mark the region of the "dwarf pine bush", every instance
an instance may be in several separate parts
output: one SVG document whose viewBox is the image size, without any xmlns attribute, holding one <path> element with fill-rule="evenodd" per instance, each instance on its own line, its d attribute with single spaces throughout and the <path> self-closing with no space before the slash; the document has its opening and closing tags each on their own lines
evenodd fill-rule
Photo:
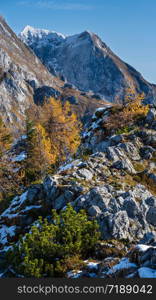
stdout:
<svg viewBox="0 0 156 300">
<path fill-rule="evenodd" d="M 12 263 L 15 270 L 26 277 L 44 277 L 63 276 L 67 269 L 66 263 L 67 261 L 69 266 L 69 260 L 73 261 L 74 257 L 84 258 L 95 249 L 94 248 L 100 236 L 97 223 L 93 219 L 92 221 L 88 220 L 86 213 L 82 209 L 78 214 L 69 204 L 64 212 L 63 210 L 59 215 L 54 209 L 52 212 L 52 222 L 48 222 L 47 219 L 43 220 L 40 218 L 37 226 L 33 226 L 30 233 L 26 234 L 14 248 L 11 252 L 8 253 L 8 260 Z M 76 262 L 78 264 L 77 259 Z"/>
</svg>

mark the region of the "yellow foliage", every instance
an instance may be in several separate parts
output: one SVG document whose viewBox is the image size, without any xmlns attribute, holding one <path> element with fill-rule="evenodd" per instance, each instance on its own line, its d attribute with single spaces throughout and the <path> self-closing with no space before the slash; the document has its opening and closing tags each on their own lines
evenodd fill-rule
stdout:
<svg viewBox="0 0 156 300">
<path fill-rule="evenodd" d="M 10 130 L 7 128 L 6 127 L 3 122 L 2 118 L 0 116 L 0 158 L 4 152 L 9 149 L 12 141 L 12 136 L 11 138 Z"/>
<path fill-rule="evenodd" d="M 129 90 L 132 92 L 129 94 L 127 94 L 125 99 L 126 101 L 126 105 L 123 110 L 125 116 L 131 114 L 132 114 L 133 118 L 141 116 L 145 116 L 148 113 L 149 107 L 148 105 L 143 105 L 142 102 L 144 99 L 144 93 L 136 95 L 133 91 Z"/>
<path fill-rule="evenodd" d="M 67 101 L 64 105 L 60 100 L 55 100 L 54 98 L 50 98 L 41 108 L 37 108 L 37 110 L 32 112 L 28 111 L 27 125 L 26 123 L 27 146 L 27 158 L 23 167 L 24 171 L 23 177 L 28 181 L 33 181 L 41 177 L 53 166 L 55 166 L 65 160 L 76 152 L 78 147 L 80 143 L 80 132 L 81 126 L 75 114 L 71 110 L 71 106 Z"/>
<path fill-rule="evenodd" d="M 43 110 L 41 115 L 42 117 L 42 123 L 45 128 L 51 143 L 51 153 L 57 156 L 56 160 L 61 161 L 65 160 L 68 156 L 75 153 L 77 149 L 80 144 L 80 131 L 81 127 L 80 123 L 77 119 L 76 114 L 71 111 L 71 107 L 68 101 L 63 105 L 60 100 L 55 100 L 54 98 L 50 98 L 48 103 L 43 106 Z"/>
<path fill-rule="evenodd" d="M 50 140 L 47 136 L 46 132 L 42 125 L 38 123 L 38 124 L 34 125 L 28 118 L 27 120 L 27 132 L 26 130 L 27 138 L 27 157 L 23 164 L 22 173 L 24 179 L 24 183 L 26 184 L 39 178 L 46 173 L 50 165 L 54 163 L 56 159 L 56 155 L 53 154 L 55 153 L 51 153 L 51 144 Z"/>
<path fill-rule="evenodd" d="M 142 101 L 144 100 L 144 94 L 136 94 L 136 92 L 128 88 L 124 103 L 124 105 L 122 106 L 117 107 L 117 108 L 113 114 L 113 110 L 112 108 L 112 113 L 110 117 L 108 118 L 107 123 L 105 126 L 107 130 L 119 130 L 125 128 L 126 132 L 127 131 L 129 127 L 135 124 L 138 119 L 146 116 L 148 112 L 149 108 L 149 106 L 147 105 L 143 105 Z"/>
</svg>

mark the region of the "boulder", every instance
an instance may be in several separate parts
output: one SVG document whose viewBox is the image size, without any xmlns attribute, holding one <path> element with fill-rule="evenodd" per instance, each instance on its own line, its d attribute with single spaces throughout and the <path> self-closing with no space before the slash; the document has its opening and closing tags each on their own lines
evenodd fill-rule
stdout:
<svg viewBox="0 0 156 300">
<path fill-rule="evenodd" d="M 44 102 L 46 98 L 55 97 L 55 99 L 59 98 L 60 94 L 60 92 L 59 91 L 54 89 L 53 87 L 47 86 L 44 86 L 40 87 L 36 89 L 35 88 L 34 96 L 34 100 L 35 104 L 39 105 L 43 105 Z"/>
<path fill-rule="evenodd" d="M 111 167 L 119 170 L 124 170 L 131 174 L 136 174 L 136 172 L 131 162 L 127 157 L 125 160 L 121 159 L 123 160 L 119 160 L 114 163 L 113 163 Z"/>
<path fill-rule="evenodd" d="M 132 142 L 128 142 L 126 143 L 122 143 L 117 146 L 119 147 L 125 151 L 126 155 L 128 155 L 129 158 L 135 161 L 136 161 L 140 160 L 140 156 L 138 150 L 138 149 Z"/>
<path fill-rule="evenodd" d="M 92 205 L 88 210 L 88 214 L 93 217 L 97 217 L 98 216 L 102 213 L 100 208 L 98 206 Z"/>
<path fill-rule="evenodd" d="M 129 237 L 129 219 L 126 211 L 120 211 L 118 212 L 112 216 L 110 216 L 109 221 L 109 227 L 112 238 L 119 239 L 128 239 Z"/>
<path fill-rule="evenodd" d="M 62 209 L 66 206 L 67 200 L 66 200 L 64 195 L 61 195 L 53 201 L 53 209 L 58 210 Z"/>
<path fill-rule="evenodd" d="M 89 170 L 85 168 L 82 168 L 78 170 L 77 173 L 78 175 L 88 181 L 91 181 L 93 177 L 93 173 Z"/>
<path fill-rule="evenodd" d="M 139 242 L 139 244 L 152 245 L 154 243 L 156 243 L 156 233 L 154 232 L 149 232 L 145 233 L 143 237 Z"/>
<path fill-rule="evenodd" d="M 156 109 L 152 108 L 153 109 L 150 109 L 146 117 L 146 121 L 145 119 L 146 123 L 147 123 L 151 124 L 155 119 L 156 121 Z"/>
<path fill-rule="evenodd" d="M 63 87 L 65 90 L 65 88 L 74 89 L 76 88 L 73 84 L 69 83 L 65 83 Z"/>
<path fill-rule="evenodd" d="M 145 203 L 149 206 L 156 207 L 156 197 L 152 197 L 154 196 L 147 198 L 145 201 Z"/>
<path fill-rule="evenodd" d="M 144 200 L 152 196 L 152 195 L 147 189 L 144 185 L 140 184 L 137 184 L 135 187 L 128 192 L 128 195 L 130 195 L 139 201 L 140 200 Z"/>
<path fill-rule="evenodd" d="M 154 150 L 155 151 L 153 147 L 149 146 L 143 146 L 145 147 L 141 147 L 140 150 L 140 154 L 142 158 L 143 159 L 147 159 L 148 160 L 152 158 L 153 154 Z"/>
<path fill-rule="evenodd" d="M 139 215 L 139 208 L 136 201 L 132 198 L 129 198 L 125 200 L 123 205 L 123 209 L 126 210 L 128 217 L 134 219 Z"/>
<path fill-rule="evenodd" d="M 34 204 L 34 203 L 39 201 L 40 200 L 44 199 L 44 194 L 43 185 L 41 184 L 35 184 L 37 185 L 33 185 L 28 189 L 27 198 L 28 202 Z"/>
<path fill-rule="evenodd" d="M 147 177 L 148 177 L 150 181 L 152 181 L 155 186 L 156 184 L 156 174 L 152 173 L 147 173 Z"/>
<path fill-rule="evenodd" d="M 123 141 L 123 139 L 124 139 L 122 135 L 113 135 L 110 139 L 110 145 L 113 146 L 117 145 Z"/>
<path fill-rule="evenodd" d="M 58 179 L 57 181 L 56 177 L 53 177 L 49 175 L 47 176 L 45 177 L 47 178 L 45 178 L 43 183 L 44 189 L 47 194 L 50 192 L 51 188 L 57 185 L 58 183 Z"/>
<path fill-rule="evenodd" d="M 66 98 L 65 97 L 65 101 L 69 101 L 70 104 L 74 105 L 78 105 L 79 103 L 78 97 L 77 99 L 75 96 L 71 96 Z"/>
<path fill-rule="evenodd" d="M 147 222 L 154 226 L 155 228 L 156 224 L 156 207 L 150 207 L 147 213 L 146 218 Z"/>
</svg>

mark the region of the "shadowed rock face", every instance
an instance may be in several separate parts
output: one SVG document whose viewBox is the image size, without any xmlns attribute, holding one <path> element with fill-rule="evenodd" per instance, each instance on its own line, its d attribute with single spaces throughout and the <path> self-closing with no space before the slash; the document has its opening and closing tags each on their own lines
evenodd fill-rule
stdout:
<svg viewBox="0 0 156 300">
<path fill-rule="evenodd" d="M 56 99 L 60 96 L 60 92 L 51 87 L 47 86 L 43 86 L 41 87 L 36 89 L 34 95 L 34 100 L 35 104 L 39 105 L 44 103 L 45 98 L 55 97 Z"/>
<path fill-rule="evenodd" d="M 27 45 L 31 47 L 36 54 L 47 67 L 52 74 L 62 77 L 82 91 L 92 91 L 99 94 L 104 99 L 111 102 L 123 101 L 126 87 L 132 87 L 139 92 L 144 92 L 146 96 L 147 101 L 153 101 L 155 93 L 155 87 L 147 82 L 134 68 L 125 63 L 110 50 L 101 40 L 96 34 L 85 31 L 83 33 L 72 36 L 65 37 L 53 32 L 31 28 L 28 25 L 20 35 L 20 37 Z"/>
</svg>

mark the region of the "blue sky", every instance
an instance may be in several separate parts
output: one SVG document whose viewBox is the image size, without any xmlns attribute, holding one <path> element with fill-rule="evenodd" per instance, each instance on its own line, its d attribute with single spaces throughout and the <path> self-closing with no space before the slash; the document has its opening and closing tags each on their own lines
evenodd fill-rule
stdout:
<svg viewBox="0 0 156 300">
<path fill-rule="evenodd" d="M 9 24 L 17 34 L 23 29 L 26 24 L 36 27 L 53 30 L 66 34 L 73 34 L 81 32 L 87 29 L 98 34 L 102 39 L 118 56 L 141 72 L 146 79 L 154 83 L 156 83 L 156 5 L 156 0 L 0 0 L 0 12 L 6 19 Z"/>
</svg>

